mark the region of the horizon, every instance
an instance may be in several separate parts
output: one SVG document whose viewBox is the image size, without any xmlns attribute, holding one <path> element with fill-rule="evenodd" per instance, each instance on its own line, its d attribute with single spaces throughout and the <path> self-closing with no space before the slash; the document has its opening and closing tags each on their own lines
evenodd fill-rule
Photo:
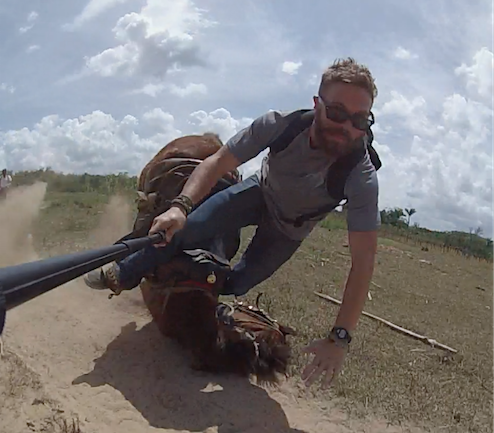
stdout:
<svg viewBox="0 0 494 433">
<path fill-rule="evenodd" d="M 81 177 L 82 176 L 99 176 L 103 177 L 110 176 L 126 176 L 131 179 L 133 178 L 137 178 L 138 175 L 132 175 L 127 172 L 113 173 L 73 173 L 69 172 L 65 173 L 54 171 L 49 167 L 33 170 L 20 171 L 17 173 L 33 173 L 39 170 L 50 171 L 56 175 Z M 455 230 L 448 231 L 436 230 L 423 226 L 422 226 L 415 222 L 409 226 L 412 228 L 418 227 L 418 228 L 432 232 L 443 233 L 452 233 L 450 234 L 458 233 L 474 235 L 483 239 L 492 241 L 492 237 L 485 237 L 482 230 L 481 233 L 476 233 L 476 228 L 469 228 L 469 231 Z M 400 207 L 397 206 L 392 206 L 388 207 L 379 207 L 379 212 L 392 210 Z M 342 206 L 337 206 L 334 211 L 339 214 L 342 213 Z M 15 175 L 15 172 L 10 172 L 8 169 L 7 174 Z M 405 207 L 401 209 L 405 212 Z M 44 182 L 38 179 L 37 181 Z M 415 212 L 413 216 L 417 215 Z M 24 184 L 18 185 L 23 186 Z"/>
</svg>

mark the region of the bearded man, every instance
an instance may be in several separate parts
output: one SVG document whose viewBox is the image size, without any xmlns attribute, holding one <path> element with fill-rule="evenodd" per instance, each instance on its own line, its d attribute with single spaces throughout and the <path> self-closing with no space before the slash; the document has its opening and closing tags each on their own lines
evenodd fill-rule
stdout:
<svg viewBox="0 0 494 433">
<path fill-rule="evenodd" d="M 349 58 L 335 61 L 322 75 L 318 93 L 313 99 L 314 107 L 309 126 L 285 141 L 277 151 L 270 146 L 290 127 L 295 112 L 271 111 L 255 119 L 251 125 L 236 134 L 218 151 L 197 166 L 168 210 L 155 218 L 149 234 L 164 231 L 167 239 L 163 243 L 134 253 L 106 271 L 95 271 L 85 276 L 86 285 L 96 289 L 110 289 L 117 293 L 137 287 L 144 276 L 171 259 L 177 250 L 196 248 L 215 237 L 252 225 L 257 226 L 255 235 L 238 263 L 233 266 L 222 294 L 240 296 L 267 279 L 290 259 L 314 228 L 340 202 L 327 193 L 333 179 L 328 177 L 329 170 L 346 156 L 357 155 L 357 159 L 345 179 L 343 187 L 347 203 L 348 238 L 352 261 L 340 310 L 326 338 L 316 339 L 304 350 L 315 355 L 301 374 L 308 386 L 324 373 L 323 387 L 328 386 L 341 369 L 354 330 L 363 309 L 374 267 L 379 221 L 377 173 L 367 146 L 374 118 L 371 110 L 377 91 L 372 75 L 366 67 Z M 201 203 L 222 176 L 254 158 L 269 146 L 270 152 L 264 159 L 258 172 L 242 181 L 211 196 Z"/>
</svg>

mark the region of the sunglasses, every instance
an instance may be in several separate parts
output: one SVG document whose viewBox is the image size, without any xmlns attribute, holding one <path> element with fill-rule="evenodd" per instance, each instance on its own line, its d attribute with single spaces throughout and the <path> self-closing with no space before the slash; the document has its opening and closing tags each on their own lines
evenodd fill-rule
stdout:
<svg viewBox="0 0 494 433">
<path fill-rule="evenodd" d="M 361 130 L 366 130 L 373 125 L 375 121 L 373 113 L 371 111 L 368 115 L 363 113 L 357 113 L 351 114 L 347 111 L 345 107 L 338 103 L 326 104 L 322 98 L 318 96 L 319 101 L 323 104 L 325 108 L 326 116 L 329 120 L 339 123 L 343 123 L 349 119 L 354 128 Z"/>
</svg>

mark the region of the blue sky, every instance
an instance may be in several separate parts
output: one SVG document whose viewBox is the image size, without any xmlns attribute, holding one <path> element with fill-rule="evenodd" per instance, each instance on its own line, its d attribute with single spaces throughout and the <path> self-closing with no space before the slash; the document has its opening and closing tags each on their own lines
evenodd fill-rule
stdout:
<svg viewBox="0 0 494 433">
<path fill-rule="evenodd" d="M 379 172 L 381 208 L 396 206 L 417 208 L 412 220 L 432 229 L 455 230 L 482 227 L 485 236 L 492 236 L 492 152 L 493 88 L 492 2 L 486 0 L 466 2 L 457 0 L 402 2 L 388 0 L 344 2 L 279 0 L 238 2 L 229 0 L 93 0 L 61 2 L 3 0 L 0 9 L 0 165 L 14 171 L 49 166 L 58 171 L 101 173 L 128 171 L 134 175 L 165 143 L 179 135 L 214 130 L 225 140 L 269 109 L 295 109 L 310 106 L 321 72 L 337 58 L 351 56 L 370 67 L 380 91 L 375 103 L 375 142 L 384 164 Z M 258 167 L 262 155 L 242 167 L 247 175 Z"/>
</svg>

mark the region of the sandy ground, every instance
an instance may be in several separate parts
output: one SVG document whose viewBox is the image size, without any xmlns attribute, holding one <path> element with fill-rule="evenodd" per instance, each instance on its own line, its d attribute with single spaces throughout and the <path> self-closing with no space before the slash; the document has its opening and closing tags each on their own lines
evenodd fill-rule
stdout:
<svg viewBox="0 0 494 433">
<path fill-rule="evenodd" d="M 343 413 L 331 407 L 330 403 L 319 403 L 298 398 L 297 388 L 289 383 L 283 383 L 279 389 L 267 390 L 237 378 L 206 375 L 191 371 L 181 353 L 158 333 L 144 307 L 139 290 L 109 300 L 106 293 L 90 291 L 77 279 L 9 312 L 4 337 L 4 354 L 0 361 L 0 433 L 61 432 L 62 419 L 78 419 L 81 433 L 132 432 L 289 433 L 403 432 L 416 430 L 388 426 L 380 421 L 359 422 L 351 420 Z M 44 184 L 22 190 L 22 198 L 13 194 L 0 208 L 6 222 L 0 230 L 2 249 L 0 267 L 37 258 L 25 231 L 37 213 L 45 192 Z M 128 220 L 122 217 L 122 206 L 111 206 L 102 218 L 97 233 L 105 243 L 125 233 Z"/>
</svg>

